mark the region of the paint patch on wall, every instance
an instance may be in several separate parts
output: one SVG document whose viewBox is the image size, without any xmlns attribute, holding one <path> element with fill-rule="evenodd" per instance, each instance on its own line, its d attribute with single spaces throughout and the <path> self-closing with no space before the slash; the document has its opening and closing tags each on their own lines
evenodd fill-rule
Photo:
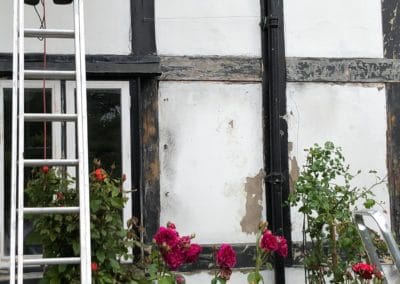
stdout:
<svg viewBox="0 0 400 284">
<path fill-rule="evenodd" d="M 263 216 L 262 212 L 264 207 L 263 190 L 263 183 L 265 175 L 264 171 L 261 169 L 257 175 L 253 177 L 247 177 L 245 186 L 246 198 L 246 214 L 243 218 L 240 223 L 243 232 L 250 234 L 252 233 L 256 234 Z"/>
</svg>

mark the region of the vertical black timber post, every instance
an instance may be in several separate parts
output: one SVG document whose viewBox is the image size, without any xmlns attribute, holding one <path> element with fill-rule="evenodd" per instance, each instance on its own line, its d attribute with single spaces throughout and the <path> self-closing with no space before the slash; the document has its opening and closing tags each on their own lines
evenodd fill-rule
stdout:
<svg viewBox="0 0 400 284">
<path fill-rule="evenodd" d="M 289 208 L 283 205 L 289 194 L 288 173 L 288 148 L 287 123 L 283 118 L 286 113 L 286 69 L 284 43 L 283 10 L 283 5 L 282 0 L 261 0 L 262 53 L 263 57 L 263 93 L 264 147 L 264 159 L 266 170 L 266 177 L 265 181 L 266 189 L 267 211 L 267 218 L 270 228 L 275 232 L 279 234 L 284 234 L 290 245 L 291 241 L 290 214 Z M 281 284 L 285 283 L 285 266 L 284 259 L 277 256 L 274 263 L 275 273 L 275 283 Z"/>
<path fill-rule="evenodd" d="M 397 241 L 400 242 L 400 83 L 386 83 L 387 127 L 387 158 L 388 178 L 389 194 L 390 198 L 391 222 L 392 230 Z M 394 59 L 400 59 L 400 4 L 398 0 L 382 0 L 382 7 L 383 36 L 384 42 L 384 54 L 385 58 Z"/>
<path fill-rule="evenodd" d="M 130 114 L 131 126 L 131 158 L 132 180 L 132 188 L 135 190 L 132 194 L 132 216 L 136 217 L 140 219 L 141 217 L 141 206 L 140 183 L 141 172 L 140 131 L 140 125 L 139 102 L 139 90 L 139 79 L 129 81 L 130 89 L 131 110 Z"/>
<path fill-rule="evenodd" d="M 155 25 L 154 18 L 154 0 L 131 0 L 131 18 L 132 40 L 132 53 L 135 55 L 155 55 L 156 53 Z"/>
<path fill-rule="evenodd" d="M 133 99 L 137 107 L 138 115 L 132 118 L 134 122 L 138 124 L 138 133 L 139 137 L 135 142 L 140 144 L 139 148 L 136 153 L 140 161 L 136 166 L 136 170 L 140 171 L 140 175 L 138 183 L 138 193 L 134 195 L 139 198 L 139 202 L 133 202 L 136 206 L 140 205 L 140 210 L 133 208 L 136 214 L 140 212 L 140 218 L 145 229 L 144 236 L 144 240 L 149 242 L 159 226 L 160 208 L 159 150 L 158 125 L 158 82 L 156 77 L 142 77 L 131 83 L 131 90 L 136 91 L 137 97 Z M 156 55 L 155 25 L 154 18 L 154 0 L 131 0 L 132 54 L 137 56 Z"/>
</svg>

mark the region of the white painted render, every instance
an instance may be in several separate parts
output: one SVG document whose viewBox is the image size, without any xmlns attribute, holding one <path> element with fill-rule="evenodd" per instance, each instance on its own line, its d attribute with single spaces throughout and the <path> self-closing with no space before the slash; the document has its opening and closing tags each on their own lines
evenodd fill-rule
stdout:
<svg viewBox="0 0 400 284">
<path fill-rule="evenodd" d="M 259 25 L 260 19 L 260 1 L 256 0 L 205 0 L 201 1 L 195 0 L 155 0 L 156 26 L 156 36 L 158 53 L 161 55 L 223 55 L 246 56 L 261 56 L 261 34 Z"/>
<path fill-rule="evenodd" d="M 131 49 L 130 30 L 131 23 L 130 16 L 130 1 L 122 0 L 113 0 L 111 5 L 109 0 L 85 0 L 85 14 L 86 52 L 89 54 L 129 54 Z M 73 5 L 54 5 L 52 0 L 46 0 L 47 28 L 73 28 Z M 0 46 L 0 52 L 12 52 L 12 39 L 13 11 L 12 0 L 0 0 L 0 7 L 1 14 L 0 21 L 0 33 L 1 37 Z M 74 44 L 72 39 L 48 39 L 47 44 L 49 53 L 74 53 Z M 25 27 L 37 28 L 41 25 L 32 6 L 25 5 Z M 26 39 L 26 52 L 43 52 L 43 43 L 36 39 Z M 41 12 L 41 4 L 36 7 Z"/>
<path fill-rule="evenodd" d="M 216 243 L 232 243 L 255 242 L 255 235 L 243 233 L 240 222 L 245 214 L 246 194 L 244 190 L 247 178 L 257 176 L 263 167 L 262 132 L 262 119 L 261 84 L 236 84 L 193 82 L 160 82 L 159 93 L 160 162 L 161 166 L 161 225 L 172 220 L 182 234 L 196 233 L 196 240 L 201 244 Z M 263 213 L 265 201 L 263 196 L 258 202 L 262 207 Z"/>
<path fill-rule="evenodd" d="M 316 143 L 322 144 L 326 141 L 331 141 L 342 147 L 345 158 L 354 173 L 358 170 L 362 170 L 363 174 L 353 180 L 358 187 L 369 186 L 375 183 L 373 176 L 367 174 L 369 170 L 376 170 L 379 176 L 383 177 L 387 176 L 386 159 L 386 114 L 385 91 L 384 84 L 365 85 L 347 84 L 343 85 L 308 83 L 287 83 L 287 118 L 289 130 L 289 143 L 292 143 L 292 149 L 289 153 L 289 163 L 291 172 L 295 163 L 300 167 L 305 163 L 305 149 Z M 292 227 L 292 237 L 294 241 L 302 241 L 302 217 L 294 207 L 291 211 Z M 389 198 L 386 183 L 374 189 L 376 200 L 385 202 L 384 208 L 389 214 Z"/>
<path fill-rule="evenodd" d="M 285 39 L 286 51 L 286 56 L 301 57 L 383 57 L 383 39 L 381 13 L 381 0 L 284 0 Z"/>
</svg>

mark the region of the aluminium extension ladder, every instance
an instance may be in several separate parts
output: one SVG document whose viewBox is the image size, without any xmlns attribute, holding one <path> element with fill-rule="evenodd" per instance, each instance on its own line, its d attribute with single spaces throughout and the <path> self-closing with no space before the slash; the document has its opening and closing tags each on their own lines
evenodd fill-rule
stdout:
<svg viewBox="0 0 400 284">
<path fill-rule="evenodd" d="M 88 152 L 86 96 L 86 78 L 83 15 L 83 0 L 74 0 L 74 30 L 38 29 L 24 28 L 24 0 L 14 0 L 13 51 L 13 92 L 12 115 L 12 157 L 11 180 L 11 217 L 10 256 L 10 283 L 15 284 L 16 277 L 19 284 L 23 284 L 23 266 L 42 265 L 73 264 L 80 264 L 81 284 L 91 284 L 90 216 L 89 199 L 89 170 L 87 158 Z M 26 258 L 23 253 L 24 241 L 24 216 L 35 214 L 70 214 L 79 212 L 80 244 L 80 257 L 42 258 Z M 79 196 L 79 207 L 39 207 L 30 208 L 24 207 L 24 167 L 39 167 L 42 166 L 77 166 L 77 172 Z M 75 122 L 77 134 L 77 159 L 24 159 L 24 122 Z M 29 80 L 76 80 L 76 113 L 70 114 L 54 114 L 50 113 L 34 114 L 24 112 L 24 81 Z M 69 38 L 75 40 L 75 71 L 29 70 L 25 69 L 24 59 L 25 53 L 24 38 Z"/>
<path fill-rule="evenodd" d="M 368 257 L 372 264 L 374 264 L 377 269 L 383 272 L 383 269 L 379 257 L 377 253 L 377 249 L 373 243 L 370 230 L 366 225 L 364 221 L 364 217 L 367 217 L 373 220 L 377 224 L 380 231 L 382 235 L 383 239 L 394 262 L 396 268 L 392 267 L 386 272 L 388 272 L 385 278 L 384 283 L 389 283 L 386 279 L 391 279 L 390 283 L 395 283 L 396 284 L 400 283 L 400 251 L 398 246 L 393 237 L 392 233 L 388 224 L 386 220 L 386 216 L 382 213 L 376 210 L 359 210 L 353 212 L 354 222 L 358 230 Z"/>
</svg>

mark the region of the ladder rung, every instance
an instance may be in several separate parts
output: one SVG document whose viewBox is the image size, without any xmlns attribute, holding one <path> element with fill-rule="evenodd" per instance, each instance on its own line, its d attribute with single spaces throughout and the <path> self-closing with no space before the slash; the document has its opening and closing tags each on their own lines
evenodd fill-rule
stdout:
<svg viewBox="0 0 400 284">
<path fill-rule="evenodd" d="M 23 262 L 26 265 L 49 265 L 68 264 L 76 264 L 80 263 L 80 257 L 63 257 L 61 258 L 40 258 L 28 259 L 24 259 Z"/>
<path fill-rule="evenodd" d="M 38 121 L 76 121 L 77 119 L 77 114 L 49 114 L 31 113 L 28 113 L 24 114 L 25 121 L 33 122 Z"/>
<path fill-rule="evenodd" d="M 23 207 L 23 212 L 27 214 L 64 214 L 75 213 L 79 213 L 80 208 L 78 207 L 25 207 L 24 209 Z"/>
<path fill-rule="evenodd" d="M 67 80 L 71 80 L 75 79 L 75 71 L 63 71 L 43 70 L 25 70 L 24 75 L 25 73 L 25 79 L 49 79 L 60 80 L 64 79 Z"/>
<path fill-rule="evenodd" d="M 51 38 L 74 38 L 75 34 L 74 30 L 58 29 L 35 29 L 29 28 L 31 29 L 25 29 L 24 34 L 25 37 L 32 37 Z"/>
<path fill-rule="evenodd" d="M 24 161 L 24 165 L 27 167 L 32 166 L 30 167 L 43 166 L 77 166 L 79 161 L 77 160 L 79 159 L 25 159 Z"/>
</svg>

